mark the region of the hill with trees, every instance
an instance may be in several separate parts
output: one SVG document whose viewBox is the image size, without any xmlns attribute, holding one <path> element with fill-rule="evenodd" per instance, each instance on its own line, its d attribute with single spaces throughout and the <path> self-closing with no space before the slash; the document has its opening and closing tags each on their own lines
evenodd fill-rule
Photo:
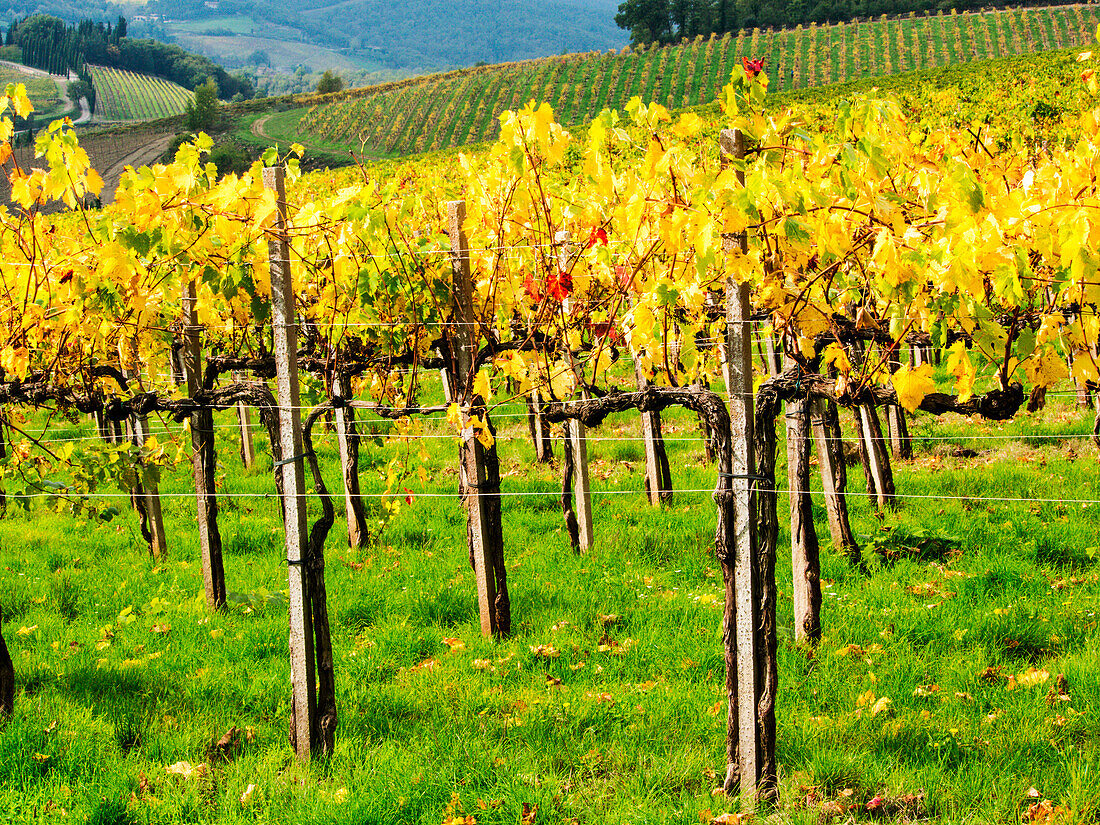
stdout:
<svg viewBox="0 0 1100 825">
<path fill-rule="evenodd" d="M 188 53 L 178 46 L 153 40 L 129 38 L 127 19 L 119 15 L 116 23 L 86 20 L 74 25 L 67 25 L 58 17 L 36 14 L 29 17 L 13 21 L 8 26 L 4 44 L 20 47 L 24 64 L 56 74 L 66 74 L 70 69 L 90 83 L 85 67 L 89 64 L 160 77 L 188 89 L 193 89 L 208 78 L 213 78 L 222 98 L 251 97 L 254 91 L 247 80 L 232 76 L 209 58 Z"/>
</svg>

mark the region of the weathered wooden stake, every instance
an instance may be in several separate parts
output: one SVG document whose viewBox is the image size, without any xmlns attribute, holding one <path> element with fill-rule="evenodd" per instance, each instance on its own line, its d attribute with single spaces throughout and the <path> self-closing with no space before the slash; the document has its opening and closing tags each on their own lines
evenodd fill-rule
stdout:
<svg viewBox="0 0 1100 825">
<path fill-rule="evenodd" d="M 891 452 L 896 458 L 907 459 L 912 457 L 912 450 L 911 441 L 907 426 L 905 410 L 899 404 L 892 404 L 886 406 L 887 424 Z M 892 373 L 901 367 L 896 348 L 892 352 L 890 359 L 890 368 Z"/>
<path fill-rule="evenodd" d="M 360 437 L 357 430 L 354 409 L 349 406 L 338 406 L 335 411 L 335 419 L 340 459 L 343 470 L 345 505 L 349 547 L 358 548 L 366 545 L 368 538 L 365 514 L 361 496 L 358 470 Z M 332 397 L 344 398 L 348 388 L 348 380 L 337 375 L 332 382 Z"/>
<path fill-rule="evenodd" d="M 196 492 L 197 514 L 205 592 L 208 605 L 215 610 L 225 605 L 226 593 L 221 539 L 217 523 L 217 500 L 215 488 L 216 459 L 212 410 L 208 407 L 202 407 L 190 417 L 193 460 L 193 475 Z M 182 301 L 183 346 L 181 352 L 188 395 L 192 398 L 199 397 L 203 388 L 203 377 L 201 351 L 201 337 L 197 311 L 197 296 L 194 282 L 188 281 L 183 285 Z"/>
<path fill-rule="evenodd" d="M 768 665 L 761 601 L 761 572 L 755 525 L 756 497 L 756 466 L 753 442 L 752 324 L 748 282 L 737 283 L 730 278 L 727 282 L 725 377 L 731 412 L 735 547 L 733 558 L 722 562 L 727 584 L 727 600 L 724 619 L 724 643 L 726 649 L 728 716 L 726 792 L 739 788 L 743 799 L 751 805 L 756 800 L 773 798 L 776 789 L 774 723 L 760 714 Z M 745 158 L 744 138 L 739 130 L 723 130 L 719 138 L 722 163 Z M 747 254 L 746 234 L 723 236 L 723 252 Z"/>
<path fill-rule="evenodd" d="M 853 564 L 859 564 L 861 560 L 861 549 L 851 529 L 847 507 L 847 472 L 836 403 L 818 397 L 814 402 L 811 419 L 816 443 L 830 530 L 834 547 L 846 553 Z"/>
<path fill-rule="evenodd" d="M 873 406 L 862 405 L 857 408 L 856 415 L 859 424 L 864 453 L 866 458 L 869 484 L 873 481 L 873 490 L 874 504 L 880 508 L 887 506 L 894 498 L 894 488 L 888 450 L 883 437 L 878 416 Z M 870 488 L 867 494 L 872 495 Z"/>
<path fill-rule="evenodd" d="M 293 288 L 286 231 L 285 173 L 282 167 L 271 167 L 263 170 L 264 187 L 274 191 L 277 207 L 274 227 L 269 237 L 269 255 L 271 271 L 272 318 L 279 412 L 279 433 L 283 459 L 279 462 L 282 471 L 286 554 L 289 588 L 289 641 L 293 698 L 291 741 L 300 760 L 308 760 L 319 745 L 311 596 L 308 573 L 304 568 L 308 543 L 297 352 L 297 329 Z"/>
<path fill-rule="evenodd" d="M 479 439 L 471 420 L 471 415 L 480 415 L 486 427 L 491 430 L 483 399 L 472 391 L 479 334 L 478 320 L 473 307 L 473 286 L 468 245 L 463 227 L 466 213 L 464 200 L 447 203 L 455 309 L 456 340 L 451 342 L 451 352 L 454 362 L 452 392 L 462 408 L 462 435 L 461 460 L 465 473 L 465 493 L 468 512 L 468 539 L 477 582 L 479 611 L 483 635 L 505 634 L 509 630 L 510 616 L 503 558 L 503 543 L 500 519 L 499 471 L 494 447 L 486 448 Z"/>
<path fill-rule="evenodd" d="M 670 503 L 672 499 L 671 473 L 661 431 L 661 417 L 658 411 L 640 412 L 645 458 L 645 488 L 650 504 L 654 506 Z M 645 390 L 649 383 L 636 356 L 633 352 L 636 378 L 639 390 Z"/>
<path fill-rule="evenodd" d="M 553 460 L 553 440 L 550 435 L 548 426 L 542 415 L 542 401 L 540 391 L 536 386 L 531 391 L 527 401 L 529 425 L 535 453 L 535 461 L 539 463 L 546 463 Z"/>
<path fill-rule="evenodd" d="M 255 459 L 254 445 L 252 431 L 251 408 L 243 402 L 237 402 L 236 409 L 241 438 L 240 455 L 243 466 L 247 469 L 253 466 Z M 240 381 L 244 379 L 241 375 L 234 373 L 232 377 L 234 381 Z"/>
<path fill-rule="evenodd" d="M 786 422 L 793 581 L 793 602 L 796 643 L 815 644 L 821 637 L 820 613 L 821 598 L 819 544 L 813 521 L 809 458 L 810 450 L 810 402 L 806 398 L 787 402 Z"/>
<path fill-rule="evenodd" d="M 567 429 L 567 435 L 562 449 L 570 449 L 572 454 L 575 488 L 575 513 L 577 522 L 579 552 L 585 553 L 592 549 L 594 542 L 594 525 L 591 500 L 590 479 L 588 462 L 586 426 L 581 420 L 575 418 Z M 563 231 L 557 234 L 555 239 L 558 246 L 558 265 L 561 270 L 569 271 L 572 257 L 576 252 L 575 246 L 571 241 L 569 232 Z M 576 362 L 568 344 L 565 351 L 569 362 L 579 383 L 582 378 L 582 371 Z M 563 303 L 563 310 L 568 314 L 569 300 L 567 297 Z M 581 387 L 581 398 L 585 398 L 585 390 Z"/>
</svg>

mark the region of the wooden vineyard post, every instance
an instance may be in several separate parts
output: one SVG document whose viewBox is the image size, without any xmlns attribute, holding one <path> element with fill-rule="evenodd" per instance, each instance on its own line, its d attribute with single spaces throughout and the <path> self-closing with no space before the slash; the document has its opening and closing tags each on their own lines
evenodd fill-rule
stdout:
<svg viewBox="0 0 1100 825">
<path fill-rule="evenodd" d="M 217 500 L 215 490 L 216 459 L 212 410 L 204 405 L 190 416 L 194 483 L 196 492 L 197 514 L 205 592 L 208 605 L 215 610 L 224 607 L 226 596 L 221 538 L 217 523 Z M 183 346 L 181 352 L 188 396 L 194 399 L 202 393 L 201 329 L 198 322 L 196 286 L 192 280 L 183 285 L 182 302 Z"/>
<path fill-rule="evenodd" d="M 139 495 L 144 508 L 144 513 L 139 515 L 147 522 L 147 538 L 151 554 L 156 557 L 165 556 L 167 547 L 158 484 L 154 476 L 144 477 L 139 465 L 139 475 L 134 493 L 136 503 Z M 147 417 L 143 415 L 132 415 L 130 423 L 132 441 L 137 447 L 143 448 L 150 435 Z M 126 377 L 132 389 L 140 379 L 138 370 L 126 370 Z"/>
<path fill-rule="evenodd" d="M 820 618 L 821 598 L 819 544 L 814 525 L 810 489 L 810 401 L 804 397 L 787 401 L 785 418 L 788 466 L 793 584 L 793 606 L 796 643 L 813 645 L 820 639 L 821 631 Z"/>
<path fill-rule="evenodd" d="M 643 411 L 641 416 L 645 461 L 645 487 L 650 504 L 654 506 L 670 503 L 672 499 L 670 470 L 661 432 L 661 419 L 659 411 Z M 649 383 L 639 362 L 636 354 L 632 350 L 636 379 L 639 391 L 644 391 Z"/>
<path fill-rule="evenodd" d="M 886 406 L 887 425 L 891 452 L 896 458 L 912 458 L 912 448 L 904 409 L 898 404 L 891 404 Z M 892 373 L 900 368 L 900 361 L 897 354 L 897 349 L 893 348 L 890 358 L 890 368 Z"/>
<path fill-rule="evenodd" d="M 588 552 L 594 546 L 594 532 L 588 460 L 586 425 L 577 418 L 564 423 L 565 435 L 563 448 L 571 451 L 575 483 L 575 514 L 578 531 L 578 550 L 582 553 Z M 568 231 L 558 232 L 556 238 L 559 268 L 568 271 L 569 267 L 568 261 L 572 253 L 570 237 Z M 567 359 L 579 382 L 581 378 L 581 371 L 575 361 L 571 349 L 567 344 L 566 349 Z M 568 315 L 569 299 L 563 301 L 564 312 Z M 581 392 L 583 398 L 585 393 L 582 387 Z"/>
<path fill-rule="evenodd" d="M 859 564 L 861 559 L 861 549 L 851 529 L 847 507 L 847 471 L 844 458 L 838 412 L 835 403 L 818 397 L 813 403 L 811 422 L 816 443 L 827 514 L 834 547 L 845 552 L 852 563 Z"/>
<path fill-rule="evenodd" d="M 252 433 L 251 408 L 242 401 L 236 404 L 236 411 L 240 432 L 241 441 L 240 454 L 243 465 L 247 470 L 253 466 L 255 459 L 254 443 Z M 242 377 L 235 372 L 232 377 L 236 381 L 240 381 Z"/>
<path fill-rule="evenodd" d="M 546 422 L 543 415 L 542 399 L 539 390 L 536 386 L 531 391 L 526 400 L 529 426 L 535 454 L 535 462 L 540 463 L 547 463 L 553 460 L 553 442 Z"/>
<path fill-rule="evenodd" d="M 306 569 L 307 525 L 297 352 L 297 329 L 286 225 L 285 173 L 282 167 L 271 167 L 263 170 L 264 187 L 274 191 L 277 206 L 275 224 L 268 242 L 271 271 L 272 321 L 276 370 L 280 442 L 283 458 L 279 463 L 282 475 L 286 554 L 289 588 L 289 640 L 293 702 L 291 737 L 299 760 L 308 760 L 319 743 L 310 580 Z"/>
<path fill-rule="evenodd" d="M 346 517 L 348 529 L 349 547 L 358 548 L 366 545 L 368 535 L 364 510 L 361 496 L 358 471 L 359 453 L 359 436 L 356 426 L 354 408 L 346 405 L 339 405 L 335 411 L 335 419 L 342 472 L 344 483 Z M 347 379 L 337 375 L 332 381 L 332 393 L 334 398 L 344 398 L 348 385 Z"/>
<path fill-rule="evenodd" d="M 477 584 L 480 620 L 483 635 L 507 634 L 511 628 L 503 556 L 503 544 L 500 512 L 499 467 L 496 460 L 495 446 L 488 448 L 480 441 L 471 420 L 472 415 L 480 414 L 486 427 L 490 427 L 483 399 L 472 392 L 480 328 L 473 304 L 473 286 L 468 245 L 463 227 L 466 214 L 464 201 L 447 202 L 454 296 L 456 339 L 450 347 L 454 365 L 452 390 L 462 411 L 461 460 L 465 475 L 464 483 L 468 518 L 468 536 Z"/>
<path fill-rule="evenodd" d="M 882 433 L 879 419 L 873 405 L 860 405 L 855 411 L 861 439 L 869 488 L 868 493 L 876 507 L 882 508 L 894 500 L 894 488 L 888 451 Z"/>
<path fill-rule="evenodd" d="M 734 552 L 721 560 L 726 588 L 723 636 L 724 640 L 728 705 L 727 748 L 727 771 L 724 786 L 728 794 L 738 787 L 743 800 L 751 806 L 756 800 L 771 799 L 776 791 L 774 696 L 765 696 L 765 686 L 774 670 L 773 656 L 774 616 L 769 620 L 768 611 L 774 611 L 774 593 L 765 605 L 764 589 L 775 585 L 762 580 L 760 561 L 757 557 L 753 382 L 752 377 L 752 327 L 749 283 L 730 280 L 726 284 L 726 323 L 724 375 L 729 396 L 732 439 L 733 542 L 727 542 Z M 721 164 L 745 157 L 744 137 L 740 131 L 726 129 L 720 135 Z M 723 252 L 746 255 L 748 248 L 747 234 L 723 235 Z M 739 181 L 744 185 L 744 174 L 738 174 Z"/>
</svg>

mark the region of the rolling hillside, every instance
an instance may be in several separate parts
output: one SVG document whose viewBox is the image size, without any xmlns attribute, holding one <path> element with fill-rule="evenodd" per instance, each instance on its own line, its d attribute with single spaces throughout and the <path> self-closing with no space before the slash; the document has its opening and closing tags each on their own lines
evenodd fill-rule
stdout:
<svg viewBox="0 0 1100 825">
<path fill-rule="evenodd" d="M 298 98 L 309 107 L 280 115 L 264 134 L 292 135 L 309 144 L 397 155 L 463 145 L 494 137 L 500 112 L 523 105 L 529 98 L 550 103 L 563 124 L 586 122 L 605 107 L 620 108 L 634 95 L 675 108 L 713 102 L 733 67 L 744 58 L 764 58 L 774 92 L 895 74 L 916 70 L 1088 44 L 1093 41 L 1100 14 L 1094 5 L 1077 5 L 958 14 L 939 14 L 770 31 L 756 30 L 647 50 L 595 52 L 483 67 L 352 90 L 334 96 Z"/>
<path fill-rule="evenodd" d="M 181 114 L 194 96 L 193 92 L 164 79 L 107 67 L 90 66 L 97 96 L 96 117 L 103 121 L 146 121 Z"/>
</svg>

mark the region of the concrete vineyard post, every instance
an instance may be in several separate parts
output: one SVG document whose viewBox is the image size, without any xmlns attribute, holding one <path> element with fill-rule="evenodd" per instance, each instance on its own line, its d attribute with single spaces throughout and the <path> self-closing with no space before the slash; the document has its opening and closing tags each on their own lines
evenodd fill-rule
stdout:
<svg viewBox="0 0 1100 825">
<path fill-rule="evenodd" d="M 297 353 L 297 328 L 286 224 L 285 173 L 281 166 L 263 170 L 264 187 L 274 191 L 277 206 L 274 226 L 268 238 L 271 273 L 272 320 L 279 414 L 279 432 L 282 457 L 280 463 L 284 498 L 285 546 L 289 587 L 289 638 L 292 690 L 292 716 L 291 737 L 299 760 L 309 760 L 319 743 L 311 596 L 307 571 L 307 525 Z"/>
<path fill-rule="evenodd" d="M 728 793 L 738 786 L 742 797 L 749 802 L 773 796 L 776 783 L 774 749 L 774 722 L 761 717 L 760 708 L 769 661 L 762 612 L 763 583 L 757 556 L 753 381 L 752 376 L 752 326 L 749 284 L 730 279 L 726 283 L 726 322 L 724 375 L 729 396 L 732 437 L 733 526 L 732 557 L 722 560 L 727 589 L 724 623 L 724 635 L 729 717 L 727 750 L 728 766 L 724 785 Z M 728 129 L 720 133 L 720 152 L 723 165 L 744 159 L 745 150 L 743 133 Z M 723 235 L 723 252 L 746 255 L 748 248 L 747 234 Z M 737 177 L 743 186 L 745 177 L 741 172 Z"/>
<path fill-rule="evenodd" d="M 207 406 L 200 406 L 190 417 L 193 470 L 197 507 L 197 516 L 205 591 L 208 605 L 217 610 L 225 605 L 226 593 L 221 538 L 217 522 L 218 507 L 215 486 L 216 458 L 212 410 Z M 182 307 L 183 345 L 181 349 L 182 363 L 188 396 L 193 399 L 200 398 L 203 388 L 203 376 L 201 346 L 201 328 L 198 321 L 196 285 L 192 280 L 183 285 Z"/>
</svg>

